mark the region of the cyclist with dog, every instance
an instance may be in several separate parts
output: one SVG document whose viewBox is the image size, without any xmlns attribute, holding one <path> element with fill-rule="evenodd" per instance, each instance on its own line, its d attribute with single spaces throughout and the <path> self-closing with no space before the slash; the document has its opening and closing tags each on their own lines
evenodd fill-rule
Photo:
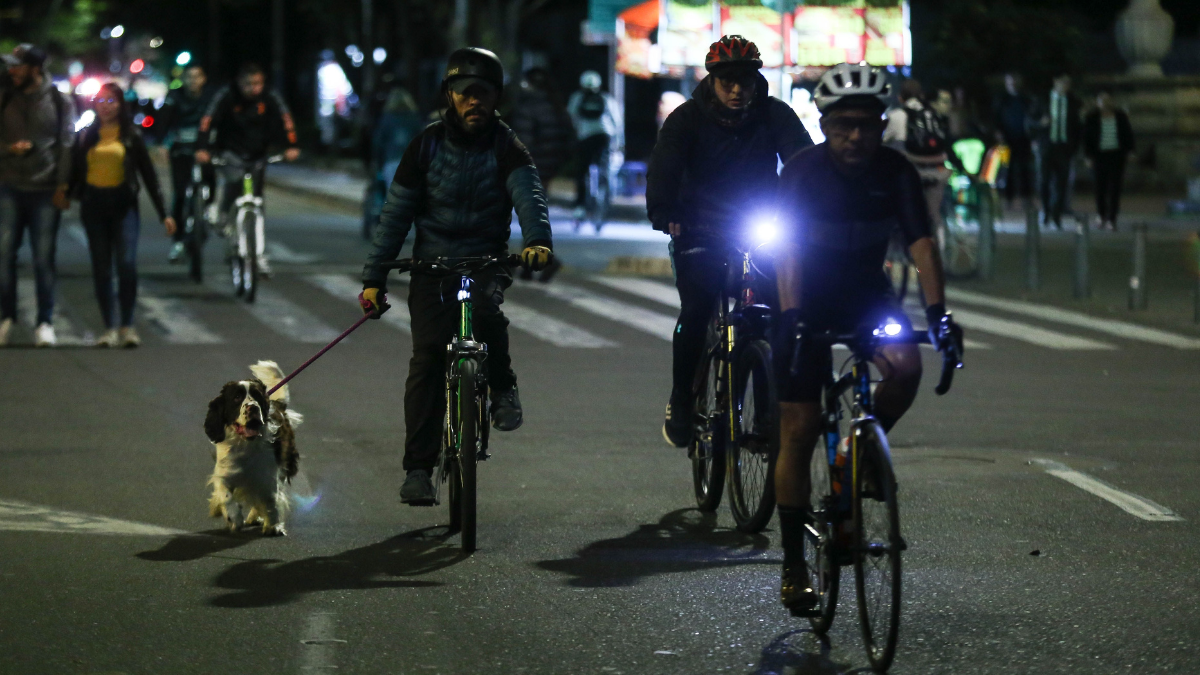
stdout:
<svg viewBox="0 0 1200 675">
<path fill-rule="evenodd" d="M 810 492 L 810 460 L 821 429 L 820 392 L 832 366 L 829 349 L 800 349 L 800 363 L 792 365 L 797 331 L 850 331 L 891 318 L 912 330 L 882 270 L 890 236 L 898 228 L 918 270 L 918 277 L 928 305 L 925 311 L 932 342 L 940 352 L 954 347 L 962 334 L 945 311 L 944 276 L 919 173 L 904 154 L 882 145 L 885 123 L 882 117 L 890 91 L 885 72 L 866 65 L 839 64 L 825 73 L 814 92 L 827 142 L 803 151 L 785 165 L 779 180 L 782 244 L 775 260 L 782 317 L 777 324 L 774 358 L 778 380 L 780 449 L 775 468 L 775 482 L 784 559 L 780 601 L 794 614 L 811 614 L 819 603 L 804 563 L 804 527 Z M 874 395 L 876 417 L 885 431 L 890 430 L 913 403 L 922 374 L 920 353 L 914 344 L 893 344 L 881 348 L 873 361 L 882 376 Z"/>
<path fill-rule="evenodd" d="M 396 260 L 411 229 L 416 230 L 412 256 L 419 260 L 503 255 L 507 253 L 512 211 L 516 210 L 523 236 L 522 264 L 537 272 L 551 261 L 551 233 L 545 192 L 529 152 L 495 111 L 505 82 L 503 67 L 493 52 L 477 48 L 462 48 L 450 55 L 441 90 L 448 106 L 441 120 L 429 126 L 409 144 L 390 186 L 364 270 L 361 302 L 364 312 L 376 318 L 386 310 L 387 263 Z M 433 505 L 435 497 L 431 474 L 439 452 L 446 400 L 444 394 L 446 344 L 456 331 L 459 310 L 453 300 L 459 288 L 459 277 L 413 272 L 408 292 L 413 348 L 405 394 L 405 480 L 400 492 L 401 502 L 414 506 Z M 512 284 L 512 270 L 498 263 L 472 275 L 475 332 L 486 345 L 493 428 L 506 432 L 521 426 L 523 414 L 508 348 L 507 320 L 500 309 L 505 290 Z"/>
<path fill-rule="evenodd" d="M 708 325 L 719 294 L 724 291 L 725 267 L 730 252 L 729 241 L 744 234 L 754 220 L 773 213 L 778 164 L 813 144 L 801 121 L 787 104 L 768 95 L 768 84 L 759 71 L 763 64 L 757 45 L 739 35 L 727 35 L 712 44 L 705 62 L 709 75 L 699 84 L 692 98 L 675 109 L 665 120 L 649 164 L 647 180 L 647 211 L 654 228 L 672 235 L 670 250 L 682 307 L 673 338 L 673 383 L 662 432 L 669 445 L 687 448 L 692 436 L 692 388 Z"/>
</svg>

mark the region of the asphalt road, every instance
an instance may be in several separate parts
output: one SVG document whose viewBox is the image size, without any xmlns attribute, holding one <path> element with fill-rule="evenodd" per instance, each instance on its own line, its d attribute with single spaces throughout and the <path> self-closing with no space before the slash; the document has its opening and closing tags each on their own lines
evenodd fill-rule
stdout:
<svg viewBox="0 0 1200 675">
<path fill-rule="evenodd" d="M 575 268 L 547 287 L 517 284 L 511 291 L 512 349 L 525 407 L 525 426 L 510 434 L 493 434 L 493 457 L 480 467 L 480 550 L 467 558 L 445 534 L 446 511 L 399 505 L 402 394 L 410 340 L 400 321 L 370 323 L 294 381 L 293 406 L 307 417 L 297 437 L 303 457 L 288 538 L 222 534 L 206 513 L 205 481 L 211 470 L 211 447 L 200 429 L 207 403 L 225 381 L 247 375 L 246 365 L 264 357 L 293 368 L 359 315 L 353 299 L 363 253 L 355 217 L 294 196 L 268 194 L 276 272 L 253 311 L 233 298 L 220 275 L 197 287 L 164 263 L 166 240 L 148 225 L 143 237 L 142 349 L 109 352 L 81 346 L 34 351 L 23 328 L 0 360 L 0 673 L 687 673 L 862 673 L 866 667 L 849 580 L 826 644 L 778 606 L 779 548 L 775 523 L 760 536 L 737 534 L 724 504 L 715 518 L 693 511 L 688 461 L 658 436 L 669 377 L 670 288 L 594 277 L 611 254 L 663 254 L 663 241 L 634 228 L 606 238 L 561 236 L 558 249 Z M 951 395 L 938 398 L 927 380 L 915 408 L 893 433 L 905 538 L 903 618 L 894 673 L 1182 673 L 1200 670 L 1199 493 L 1196 336 L 1167 347 L 1171 339 L 970 295 L 953 300 L 974 343 Z M 78 227 L 68 218 L 60 242 L 62 336 L 81 344 L 100 329 Z M 1087 486 L 1086 475 L 1104 482 L 1117 502 L 1128 492 L 1164 506 L 1179 520 L 1145 520 L 1047 471 L 1049 467 Z M 545 316 L 559 321 L 547 338 Z"/>
</svg>

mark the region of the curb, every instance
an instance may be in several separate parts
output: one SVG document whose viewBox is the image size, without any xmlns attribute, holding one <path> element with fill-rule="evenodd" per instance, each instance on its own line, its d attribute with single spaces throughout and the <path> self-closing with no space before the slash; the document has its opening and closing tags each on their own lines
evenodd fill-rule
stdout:
<svg viewBox="0 0 1200 675">
<path fill-rule="evenodd" d="M 674 272 L 670 258 L 661 258 L 626 256 L 618 256 L 610 259 L 605 270 L 606 274 L 638 276 L 674 279 Z"/>
</svg>

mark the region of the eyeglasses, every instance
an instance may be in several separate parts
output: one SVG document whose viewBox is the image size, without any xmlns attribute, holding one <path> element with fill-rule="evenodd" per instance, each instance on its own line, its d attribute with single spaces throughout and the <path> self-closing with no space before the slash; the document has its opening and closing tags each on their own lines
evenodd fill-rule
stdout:
<svg viewBox="0 0 1200 675">
<path fill-rule="evenodd" d="M 880 133 L 884 126 L 884 120 L 868 117 L 839 117 L 827 120 L 824 124 L 827 134 L 845 137 L 851 135 L 854 130 L 858 130 L 862 134 Z"/>
<path fill-rule="evenodd" d="M 748 88 L 756 84 L 758 72 L 721 75 L 716 78 L 724 88 L 731 88 L 738 84 L 743 88 Z"/>
<path fill-rule="evenodd" d="M 121 99 L 113 98 L 94 98 L 92 103 L 106 103 L 113 104 L 121 102 Z"/>
</svg>

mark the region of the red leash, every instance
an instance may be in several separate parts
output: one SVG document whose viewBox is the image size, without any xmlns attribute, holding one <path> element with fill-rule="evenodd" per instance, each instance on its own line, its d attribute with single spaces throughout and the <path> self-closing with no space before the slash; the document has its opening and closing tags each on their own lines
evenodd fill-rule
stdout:
<svg viewBox="0 0 1200 675">
<path fill-rule="evenodd" d="M 268 396 L 286 384 L 293 378 L 318 359 L 330 349 L 343 339 L 362 325 L 367 320 L 374 317 L 370 314 L 365 314 L 361 318 L 313 356 L 273 387 L 267 392 Z"/>
</svg>

